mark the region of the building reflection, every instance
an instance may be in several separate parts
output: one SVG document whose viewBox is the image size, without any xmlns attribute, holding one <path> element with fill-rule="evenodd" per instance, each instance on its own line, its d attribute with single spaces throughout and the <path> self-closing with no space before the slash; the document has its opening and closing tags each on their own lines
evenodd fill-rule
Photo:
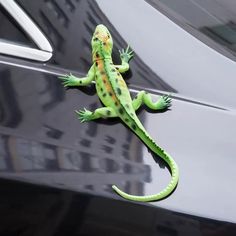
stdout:
<svg viewBox="0 0 236 236">
<path fill-rule="evenodd" d="M 8 104 L 9 98 L 8 94 L 11 94 L 11 101 L 12 106 L 5 106 L 1 113 L 5 119 L 1 121 L 0 134 L 0 166 L 1 176 L 20 179 L 59 186 L 63 186 L 80 190 L 81 191 L 95 191 L 98 193 L 114 194 L 111 188 L 111 184 L 116 184 L 126 191 L 135 194 L 144 194 L 144 183 L 150 181 L 150 167 L 143 163 L 142 148 L 143 147 L 137 137 L 127 128 L 120 124 L 111 124 L 117 121 L 112 120 L 106 121 L 100 123 L 94 122 L 90 122 L 81 124 L 76 118 L 72 110 L 86 108 L 93 110 L 100 106 L 97 96 L 89 96 L 81 91 L 74 89 L 65 91 L 59 80 L 53 76 L 18 68 L 12 68 L 9 70 L 8 66 L 4 66 L 3 73 L 0 73 L 2 78 L 0 81 L 0 87 L 7 81 L 8 86 L 4 86 L 5 93 L 1 93 L 0 104 Z M 19 116 L 15 113 L 14 107 L 18 107 L 18 112 Z M 10 121 L 12 116 L 15 120 L 14 126 Z M 144 115 L 139 116 L 144 122 Z M 85 95 L 87 99 L 85 102 L 77 102 L 85 100 Z M 36 78 L 32 84 L 32 77 Z"/>
<path fill-rule="evenodd" d="M 127 128 L 119 124 L 113 125 L 114 121 L 101 123 L 91 122 L 81 125 L 75 118 L 72 110 L 85 108 L 93 110 L 100 106 L 97 96 L 91 97 L 79 90 L 74 89 L 66 92 L 56 76 L 20 68 L 10 67 L 1 65 L 0 72 L 0 126 L 1 139 L 0 144 L 0 163 L 1 175 L 16 178 L 22 178 L 32 181 L 60 186 L 65 186 L 82 190 L 111 194 L 111 184 L 116 184 L 128 193 L 144 195 L 144 183 L 150 182 L 151 168 L 143 163 L 142 147 L 144 147 L 136 136 Z M 54 57 L 48 64 L 56 65 L 79 72 L 86 73 L 91 64 L 91 56 L 90 39 L 96 25 L 100 23 L 107 25 L 113 35 L 114 43 L 114 61 L 119 63 L 118 49 L 126 47 L 127 43 L 110 23 L 95 1 L 75 1 L 63 0 L 55 1 L 51 0 L 39 1 L 18 0 L 17 2 L 27 11 L 42 29 L 53 44 L 54 50 Z M 163 81 L 136 55 L 132 62 L 132 73 L 125 75 L 130 78 L 130 82 L 135 81 L 138 86 L 174 92 L 176 91 Z M 140 118 L 143 123 L 145 117 L 141 114 Z"/>
<path fill-rule="evenodd" d="M 99 7 L 96 0 L 81 1 L 61 0 L 56 1 L 52 0 L 40 1 L 16 0 L 29 13 L 35 21 L 45 33 L 47 37 L 52 43 L 54 50 L 54 55 L 52 59 L 49 63 L 54 65 L 58 65 L 62 67 L 82 73 L 86 73 L 91 65 L 91 48 L 90 43 L 92 35 L 97 24 L 103 23 L 108 27 L 112 35 L 114 43 L 113 58 L 115 63 L 119 64 L 120 60 L 118 50 L 122 48 L 126 48 L 128 44 L 110 22 Z M 144 88 L 149 88 L 173 92 L 177 91 L 169 85 L 156 74 L 152 70 L 149 66 L 144 63 L 138 55 L 135 55 L 135 57 L 132 61 L 132 76 L 130 72 L 128 77 L 131 77 L 129 82 Z"/>
<path fill-rule="evenodd" d="M 135 160 L 128 160 L 121 158 L 117 159 L 118 155 L 113 153 L 108 155 L 100 150 L 88 149 L 84 150 L 84 152 L 82 147 L 77 147 L 77 150 L 65 148 L 62 146 L 58 146 L 8 135 L 0 135 L 0 166 L 1 176 L 6 176 L 27 179 L 31 181 L 35 180 L 41 183 L 63 185 L 81 190 L 87 189 L 96 191 L 97 192 L 111 192 L 111 185 L 115 182 L 126 190 L 126 191 L 138 194 L 143 194 L 143 184 L 146 180 L 145 176 L 150 174 L 150 170 L 149 167 Z M 114 152 L 122 152 L 121 148 L 115 148 Z M 96 140 L 95 136 L 91 141 Z M 138 146 L 136 151 L 140 150 Z"/>
</svg>

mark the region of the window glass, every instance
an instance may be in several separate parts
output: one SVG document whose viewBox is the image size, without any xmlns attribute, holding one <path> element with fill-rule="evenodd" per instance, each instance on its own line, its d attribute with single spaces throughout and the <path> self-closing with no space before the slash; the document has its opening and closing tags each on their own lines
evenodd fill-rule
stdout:
<svg viewBox="0 0 236 236">
<path fill-rule="evenodd" d="M 0 4 L 0 39 L 2 40 L 6 40 L 12 42 L 13 42 L 31 47 L 36 47 L 34 44 L 21 28 L 3 7 Z"/>
</svg>

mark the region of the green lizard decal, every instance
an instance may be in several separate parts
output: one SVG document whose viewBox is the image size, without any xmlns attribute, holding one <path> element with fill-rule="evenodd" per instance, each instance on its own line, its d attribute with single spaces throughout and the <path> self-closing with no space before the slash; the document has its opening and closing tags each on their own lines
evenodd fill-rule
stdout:
<svg viewBox="0 0 236 236">
<path fill-rule="evenodd" d="M 133 56 L 133 52 L 128 48 L 120 51 L 120 55 L 122 63 L 121 65 L 114 65 L 111 57 L 113 44 L 113 41 L 110 33 L 104 25 L 100 24 L 96 28 L 91 41 L 92 47 L 92 54 L 93 64 L 88 72 L 87 76 L 83 78 L 78 78 L 72 75 L 72 74 L 59 77 L 62 80 L 65 87 L 72 86 L 84 86 L 89 84 L 93 81 L 95 81 L 97 94 L 102 102 L 106 107 L 99 108 L 94 111 L 93 112 L 85 109 L 80 111 L 76 111 L 76 113 L 81 122 L 93 120 L 100 118 L 119 117 L 143 142 L 147 147 L 166 162 L 170 168 L 172 176 L 170 183 L 168 184 L 166 188 L 157 194 L 145 196 L 138 196 L 127 194 L 114 185 L 112 187 L 119 195 L 129 200 L 147 202 L 160 200 L 168 196 L 175 188 L 178 182 L 179 176 L 178 166 L 169 154 L 168 154 L 154 142 L 145 129 L 138 118 L 135 112 L 141 105 L 143 103 L 153 110 L 162 110 L 170 106 L 171 102 L 171 98 L 166 95 L 159 98 L 156 103 L 152 102 L 151 95 L 144 91 L 140 91 L 134 100 L 131 99 L 130 93 L 125 82 L 120 73 L 126 72 L 129 68 L 129 61 Z"/>
</svg>

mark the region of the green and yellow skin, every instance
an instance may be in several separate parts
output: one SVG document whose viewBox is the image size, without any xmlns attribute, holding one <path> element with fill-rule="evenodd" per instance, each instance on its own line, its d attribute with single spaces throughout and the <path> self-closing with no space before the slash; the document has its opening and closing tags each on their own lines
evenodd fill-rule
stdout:
<svg viewBox="0 0 236 236">
<path fill-rule="evenodd" d="M 143 103 L 152 110 L 161 110 L 165 109 L 171 105 L 171 98 L 168 96 L 161 96 L 156 102 L 152 102 L 151 95 L 144 91 L 140 91 L 134 99 L 132 100 L 126 84 L 120 73 L 126 72 L 129 68 L 129 61 L 133 56 L 133 52 L 128 48 L 120 51 L 120 55 L 122 63 L 121 65 L 114 65 L 111 57 L 113 44 L 111 35 L 107 28 L 103 25 L 98 25 L 96 28 L 91 41 L 92 47 L 92 54 L 93 64 L 88 72 L 87 76 L 83 78 L 78 78 L 72 75 L 72 74 L 60 77 L 65 87 L 72 86 L 84 86 L 89 84 L 93 81 L 95 81 L 97 94 L 105 107 L 99 108 L 94 111 L 89 111 L 85 109 L 80 111 L 76 111 L 76 113 L 81 122 L 93 120 L 101 118 L 119 117 L 143 142 L 149 149 L 164 160 L 170 168 L 172 177 L 170 182 L 164 190 L 156 194 L 145 196 L 139 196 L 127 194 L 114 185 L 112 187 L 118 194 L 124 198 L 129 200 L 145 202 L 161 200 L 169 195 L 175 188 L 178 182 L 179 176 L 179 172 L 178 167 L 173 158 L 154 142 L 145 129 L 138 118 L 135 112 L 141 105 Z"/>
</svg>

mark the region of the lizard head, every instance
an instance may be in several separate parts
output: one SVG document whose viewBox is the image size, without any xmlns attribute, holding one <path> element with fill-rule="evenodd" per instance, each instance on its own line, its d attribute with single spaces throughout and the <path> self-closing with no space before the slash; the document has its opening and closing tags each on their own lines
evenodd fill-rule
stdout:
<svg viewBox="0 0 236 236">
<path fill-rule="evenodd" d="M 111 56 L 112 49 L 113 45 L 113 41 L 111 35 L 106 26 L 99 24 L 96 28 L 93 35 L 91 43 L 92 45 L 93 60 L 97 60 L 106 58 L 110 58 Z"/>
</svg>

